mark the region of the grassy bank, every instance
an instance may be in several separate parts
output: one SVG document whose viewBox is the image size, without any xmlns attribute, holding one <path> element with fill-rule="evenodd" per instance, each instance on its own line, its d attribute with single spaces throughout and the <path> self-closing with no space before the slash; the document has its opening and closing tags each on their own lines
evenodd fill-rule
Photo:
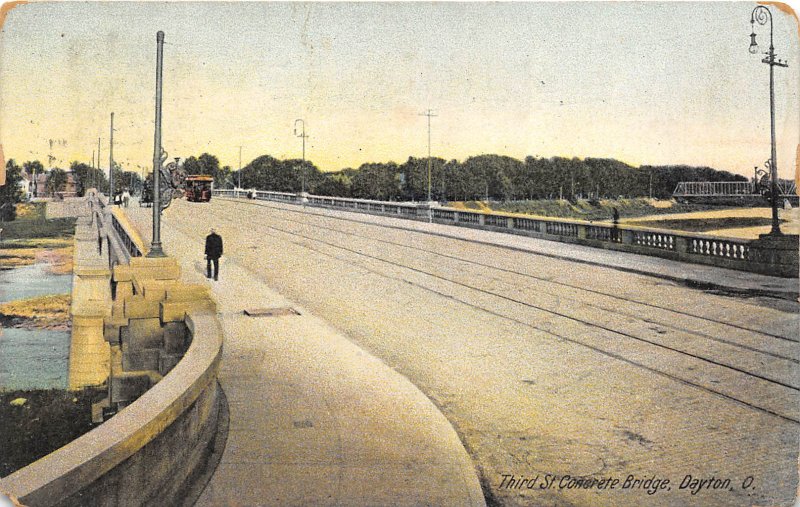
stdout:
<svg viewBox="0 0 800 507">
<path fill-rule="evenodd" d="M 45 219 L 46 203 L 35 203 L 17 205 L 17 219 L 11 222 L 0 222 L 0 268 L 7 269 L 29 265 L 39 262 L 48 262 L 51 273 L 60 274 L 70 273 L 72 269 L 72 238 L 74 234 L 76 218 Z"/>
<path fill-rule="evenodd" d="M 0 248 L 4 248 L 6 241 L 40 239 L 46 238 L 57 239 L 65 239 L 73 236 L 76 222 L 76 218 L 68 218 L 46 219 L 46 203 L 34 203 L 32 204 L 21 204 L 17 206 L 17 219 L 10 222 L 0 222 L 0 226 L 3 230 L 0 236 L 1 243 Z"/>
<path fill-rule="evenodd" d="M 0 323 L 7 327 L 13 327 L 66 330 L 70 328 L 70 317 L 69 312 L 71 301 L 71 294 L 62 294 L 58 295 L 48 295 L 32 298 L 12 301 L 0 304 Z"/>
<path fill-rule="evenodd" d="M 29 390 L 0 392 L 0 453 L 0 477 L 4 477 L 65 445 L 95 427 L 91 421 L 91 404 L 105 396 L 105 389 L 86 389 L 74 392 L 63 390 Z M 19 406 L 19 401 L 12 405 L 12 401 L 21 399 L 26 401 Z"/>
<path fill-rule="evenodd" d="M 708 205 L 686 204 L 669 201 L 660 201 L 643 198 L 636 199 L 580 200 L 573 202 L 565 200 L 534 200 L 498 202 L 469 201 L 457 203 L 450 203 L 451 206 L 464 209 L 483 211 L 493 211 L 534 215 L 538 216 L 596 221 L 610 221 L 615 207 L 618 211 L 621 218 L 630 218 L 658 214 L 694 212 L 710 209 Z"/>
</svg>

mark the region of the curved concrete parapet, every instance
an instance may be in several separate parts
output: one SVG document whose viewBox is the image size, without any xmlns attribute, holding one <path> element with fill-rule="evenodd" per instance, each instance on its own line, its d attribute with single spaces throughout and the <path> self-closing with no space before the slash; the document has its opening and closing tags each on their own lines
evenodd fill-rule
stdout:
<svg viewBox="0 0 800 507">
<path fill-rule="evenodd" d="M 222 331 L 215 315 L 202 311 L 186 313 L 186 324 L 193 338 L 182 360 L 160 381 L 130 405 L 102 425 L 65 446 L 0 481 L 0 491 L 16 496 L 23 504 L 31 506 L 112 505 L 175 505 L 192 477 L 208 457 L 216 433 L 220 399 L 217 377 L 222 351 Z"/>
</svg>

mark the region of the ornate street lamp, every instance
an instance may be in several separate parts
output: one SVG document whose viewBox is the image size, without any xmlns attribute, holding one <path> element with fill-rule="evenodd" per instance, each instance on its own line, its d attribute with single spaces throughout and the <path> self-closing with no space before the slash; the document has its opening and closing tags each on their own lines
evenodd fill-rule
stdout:
<svg viewBox="0 0 800 507">
<path fill-rule="evenodd" d="M 759 5 L 751 12 L 751 22 L 752 28 L 750 36 L 751 40 L 749 50 L 751 54 L 757 54 L 760 49 L 756 41 L 755 24 L 765 25 L 768 21 L 770 25 L 770 44 L 769 49 L 762 61 L 770 66 L 770 104 L 771 126 L 771 156 L 769 165 L 771 182 L 770 193 L 772 212 L 772 228 L 770 234 L 778 236 L 782 234 L 779 227 L 778 212 L 778 176 L 776 154 L 775 115 L 774 80 L 774 66 L 788 67 L 788 63 L 776 59 L 773 42 L 773 23 L 771 11 L 763 5 Z"/>
</svg>

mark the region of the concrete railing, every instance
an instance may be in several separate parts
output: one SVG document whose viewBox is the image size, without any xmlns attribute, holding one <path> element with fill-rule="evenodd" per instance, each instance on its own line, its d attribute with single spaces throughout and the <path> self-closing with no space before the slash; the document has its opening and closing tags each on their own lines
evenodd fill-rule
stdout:
<svg viewBox="0 0 800 507">
<path fill-rule="evenodd" d="M 105 370 L 108 397 L 93 406 L 93 419 L 101 425 L 58 450 L 0 480 L 0 491 L 17 497 L 27 506 L 146 505 L 178 505 L 199 491 L 196 487 L 197 477 L 204 475 L 217 435 L 222 399 L 217 379 L 223 340 L 221 327 L 216 317 L 216 306 L 207 287 L 180 283 L 180 269 L 174 259 L 134 257 L 127 263 L 116 264 L 109 270 L 104 259 L 91 250 L 95 244 L 81 248 L 81 257 L 99 262 L 114 286 L 115 297 L 106 299 L 103 311 L 85 315 L 85 328 L 105 346 L 106 354 L 95 366 Z M 142 241 L 132 226 L 124 223 L 124 215 L 104 214 L 101 207 L 97 216 L 83 218 L 78 227 L 89 242 L 96 238 L 96 228 L 102 218 L 117 217 L 132 244 Z M 108 235 L 110 244 L 123 242 L 114 228 Z M 74 294 L 80 305 L 94 303 L 94 298 Z M 90 295 L 97 291 L 87 286 L 83 292 Z"/>
<path fill-rule="evenodd" d="M 787 235 L 782 238 L 762 238 L 758 240 L 718 237 L 631 226 L 618 226 L 555 218 L 526 217 L 518 215 L 461 210 L 426 204 L 402 203 L 276 192 L 233 190 L 214 190 L 214 195 L 222 197 L 245 198 L 282 202 L 418 220 L 488 230 L 665 258 L 680 261 L 709 265 L 782 277 L 798 277 L 798 235 Z"/>
</svg>

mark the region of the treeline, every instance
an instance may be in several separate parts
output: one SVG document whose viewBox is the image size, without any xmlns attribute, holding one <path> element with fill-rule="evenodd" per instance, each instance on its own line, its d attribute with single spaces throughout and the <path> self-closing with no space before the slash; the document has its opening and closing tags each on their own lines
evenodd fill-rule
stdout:
<svg viewBox="0 0 800 507">
<path fill-rule="evenodd" d="M 747 181 L 746 177 L 706 167 L 672 166 L 650 166 L 634 167 L 614 159 L 542 158 L 528 157 L 523 161 L 500 155 L 480 155 L 461 161 L 436 158 L 431 159 L 430 195 L 432 199 L 442 201 L 551 199 L 604 198 L 652 196 L 658 198 L 669 198 L 679 181 Z M 241 178 L 241 187 L 284 192 L 298 192 L 304 189 L 313 194 L 383 200 L 426 201 L 428 194 L 428 159 L 410 157 L 405 163 L 366 163 L 356 169 L 350 168 L 335 172 L 322 172 L 310 162 L 296 159 L 280 160 L 265 154 L 242 168 L 241 173 L 222 170 L 218 173 L 203 172 L 215 176 L 218 188 L 238 186 Z"/>
</svg>

